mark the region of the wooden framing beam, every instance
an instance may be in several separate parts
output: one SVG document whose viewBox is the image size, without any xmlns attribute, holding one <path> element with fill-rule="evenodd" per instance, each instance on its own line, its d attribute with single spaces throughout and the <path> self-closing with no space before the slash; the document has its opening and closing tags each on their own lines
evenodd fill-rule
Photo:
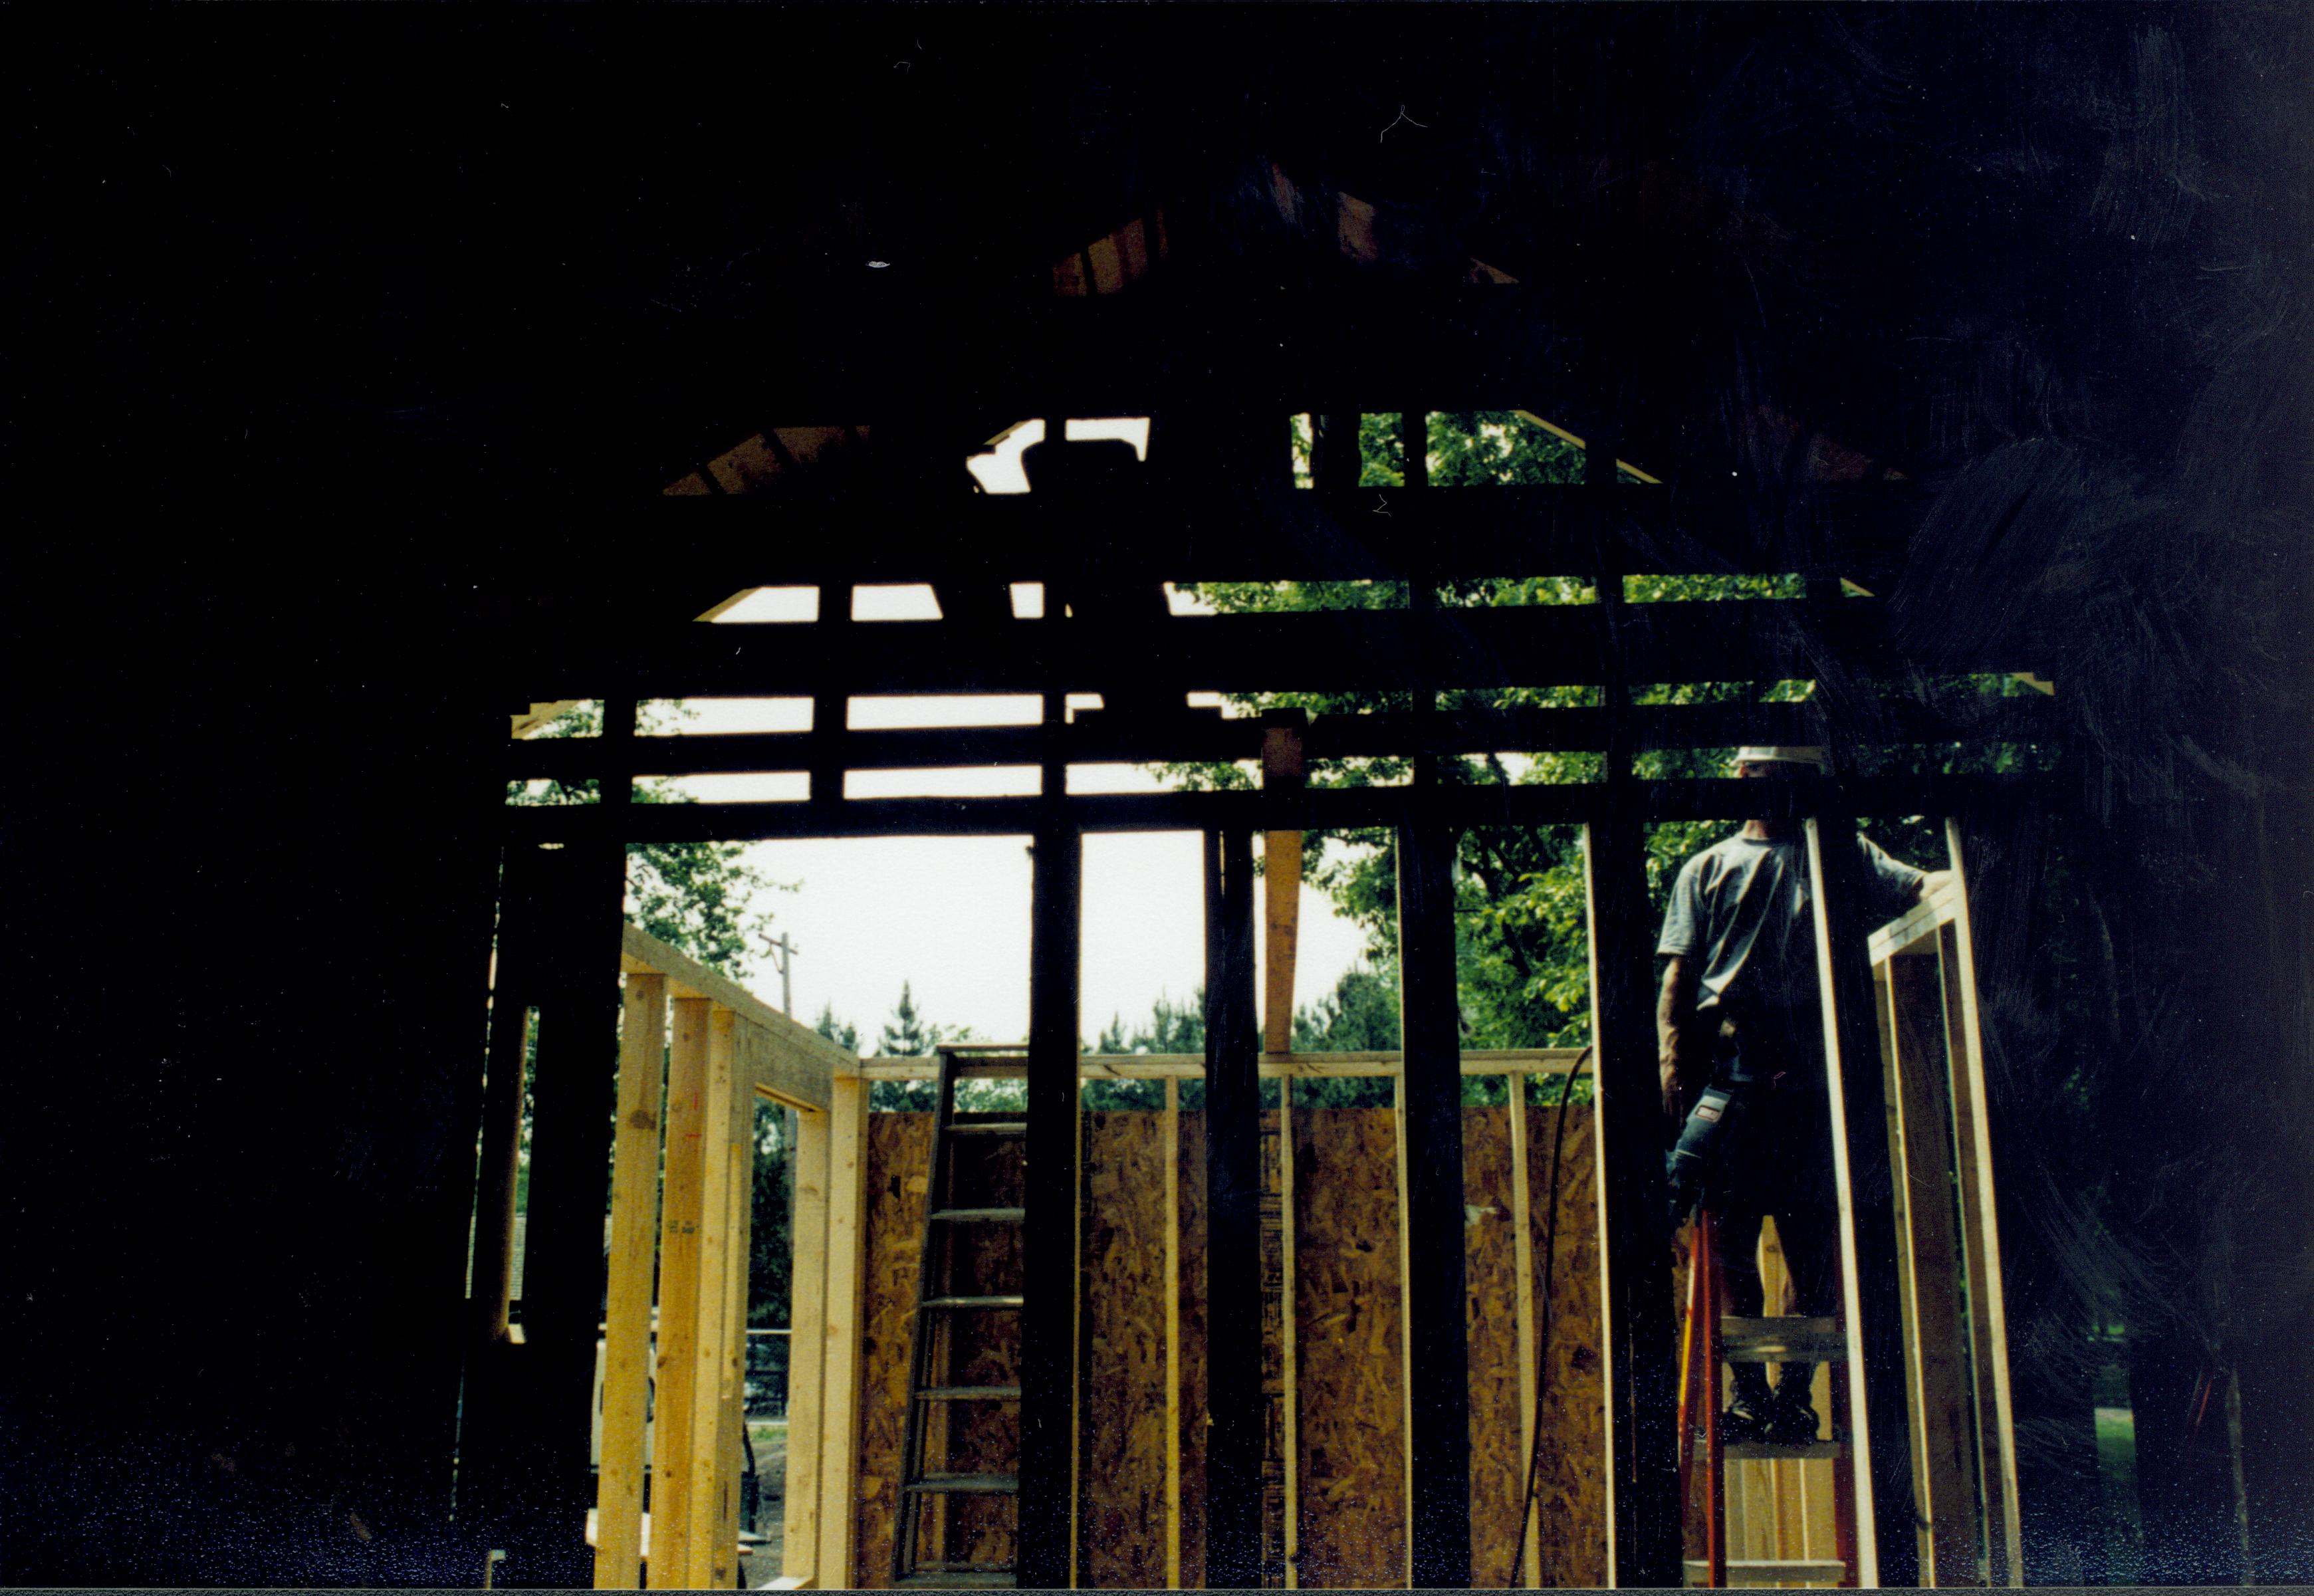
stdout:
<svg viewBox="0 0 2314 1596">
<path fill-rule="evenodd" d="M 1399 1075 L 1402 1054 L 1395 1050 L 1257 1055 L 1257 1071 L 1260 1079 L 1389 1079 Z M 1082 1054 L 1079 1058 L 1080 1080 L 1204 1080 L 1206 1074 L 1206 1058 L 1195 1054 Z M 1468 1050 L 1461 1054 L 1460 1073 L 1476 1077 L 1512 1074 L 1561 1074 L 1571 1069 L 1585 1050 L 1572 1048 Z M 968 1047 L 959 1047 L 958 1079 L 1025 1079 L 1027 1067 L 1017 1047 L 975 1055 Z M 872 1057 L 858 1061 L 847 1073 L 871 1080 L 930 1080 L 937 1078 L 936 1065 L 926 1059 Z"/>
<path fill-rule="evenodd" d="M 831 1086 L 826 1246 L 827 1261 L 822 1389 L 818 1543 L 816 1583 L 823 1589 L 847 1588 L 858 1583 L 855 1562 L 861 1365 L 860 1338 L 865 1309 L 866 1190 L 869 1082 L 855 1077 L 836 1079 Z"/>
<path fill-rule="evenodd" d="M 1534 1448 L 1537 1395 L 1541 1379 L 1535 1261 L 1532 1239 L 1532 1201 L 1527 1100 L 1528 1073 L 1511 1072 L 1506 1080 L 1512 1177 L 1511 1189 L 1518 1365 L 1517 1369 L 1522 1488 L 1526 1488 Z M 1540 1583 L 1540 1524 L 1530 1501 L 1523 1505 L 1519 1565 L 1524 1587 L 1532 1589 Z M 1556 1203 L 1555 1192 L 1546 1200 Z"/>
<path fill-rule="evenodd" d="M 1031 895 L 1031 986 L 1026 1121 L 1020 1376 L 1021 1405 L 1016 1575 L 1022 1587 L 1064 1588 L 1075 1583 L 1077 1356 L 1080 1196 L 1079 1074 L 1071 1065 L 1078 1052 L 1082 843 L 1079 833 L 1066 824 L 1047 824 L 1036 833 Z"/>
<path fill-rule="evenodd" d="M 1920 951 L 1901 953 L 1875 966 L 1886 1038 L 1887 1077 L 1907 1328 L 1906 1336 L 1922 1584 L 1978 1584 L 1976 1473 L 1969 1398 L 1969 1335 L 1962 1301 L 1961 1252 L 1953 1207 L 1954 1175 L 1944 1000 L 1934 937 Z"/>
<path fill-rule="evenodd" d="M 698 1409 L 703 1209 L 708 1175 L 710 1062 L 712 1002 L 704 997 L 674 999 L 666 1106 L 665 1163 L 659 1252 L 658 1327 L 652 1442 L 652 1546 L 647 1572 L 649 1590 L 686 1589 L 690 1581 L 693 1438 Z"/>
<path fill-rule="evenodd" d="M 1261 1582 L 1262 1534 L 1261 1467 L 1263 1442 L 1261 1271 L 1259 1246 L 1260 1166 L 1257 1020 L 1254 1010 L 1250 842 L 1244 831 L 1221 831 L 1206 836 L 1206 1108 L 1207 1150 L 1206 1583 L 1210 1587 L 1250 1587 Z"/>
<path fill-rule="evenodd" d="M 1262 1012 L 1264 1053 L 1281 1055 L 1291 1051 L 1297 953 L 1299 896 L 1303 873 L 1303 833 L 1276 829 L 1264 833 L 1265 990 Z M 1302 787 L 1304 777 L 1302 730 L 1308 717 L 1299 710 L 1264 717 L 1261 745 L 1262 781 L 1265 790 L 1291 791 Z"/>
<path fill-rule="evenodd" d="M 1982 1024 L 1962 827 L 1957 820 L 1947 820 L 1946 831 L 1955 902 L 1954 916 L 1939 932 L 1947 1009 L 1964 1245 L 1972 1292 L 1973 1328 L 1990 1583 L 2021 1587 L 2025 1582 L 2003 1275 L 1998 1225 Z"/>
<path fill-rule="evenodd" d="M 1604 783 L 1337 788 L 1283 796 L 1240 790 L 1007 798 L 852 799 L 836 803 L 734 802 L 640 805 L 616 815 L 592 805 L 508 807 L 501 819 L 508 836 L 533 842 L 566 843 L 610 836 L 630 842 L 876 835 L 1033 835 L 1056 807 L 1079 832 L 1365 829 L 1418 823 L 1458 826 L 1581 824 L 1615 814 L 1645 820 L 1744 819 L 1762 800 L 1737 780 L 1634 781 L 1612 792 Z M 2040 799 L 2046 789 L 2028 776 L 1859 779 L 1846 788 L 1864 812 L 1971 814 Z"/>
<path fill-rule="evenodd" d="M 504 1574 L 508 1579 L 570 1586 L 592 1583 L 596 1556 L 584 1539 L 584 1521 L 596 1496 L 591 1459 L 598 1335 L 606 1280 L 605 1240 L 616 1091 L 616 1027 L 620 993 L 607 955 L 623 897 L 624 848 L 595 841 L 546 855 L 540 959 L 539 1019 L 523 1276 L 523 1343 L 506 1365 L 515 1396 L 506 1455 L 512 1459 Z M 616 701 L 606 708 L 615 726 Z"/>
<path fill-rule="evenodd" d="M 1064 725 L 842 730 L 827 755 L 843 771 L 1036 764 L 1055 754 L 1065 763 L 1232 761 L 1260 758 L 1278 729 L 1257 719 L 1202 716 L 1152 720 L 1083 710 Z M 1303 762 L 1398 755 L 1591 750 L 1606 746 L 1606 711 L 1596 707 L 1519 708 L 1418 713 L 1398 711 L 1320 716 L 1299 733 Z M 1823 742 L 1826 735 L 1822 704 L 1810 701 L 1632 706 L 1629 718 L 1634 746 L 1642 749 Z M 809 731 L 663 736 L 635 739 L 628 751 L 636 774 L 655 776 L 805 771 L 820 751 Z M 2000 701 L 1982 718 L 1960 719 L 1905 700 L 1884 700 L 1868 740 L 1895 744 L 2052 740 L 2061 734 L 2053 701 L 2038 696 Z M 502 772 L 509 780 L 591 779 L 609 756 L 596 738 L 513 740 L 505 746 Z"/>
<path fill-rule="evenodd" d="M 1594 1115 L 1604 1285 L 1602 1303 L 1605 1353 L 1609 1583 L 1618 1586 L 1678 1586 L 1684 1578 L 1678 1482 L 1673 1290 L 1668 1255 L 1661 1236 L 1665 1203 L 1662 1117 L 1653 1021 L 1652 940 L 1643 839 L 1638 816 L 1625 816 L 1586 827 L 1585 853 L 1596 1102 Z"/>
<path fill-rule="evenodd" d="M 1846 813 L 1808 819 L 1805 831 L 1811 875 L 1833 1137 L 1835 1182 L 1840 1196 L 1850 1441 L 1850 1462 L 1857 1486 L 1856 1515 L 1859 1583 L 1866 1586 L 1914 1584 L 1920 1573 L 1916 1538 L 1903 1531 L 1913 1522 L 1914 1495 L 1892 1159 L 1859 875 L 1862 866 L 1853 818 Z"/>
<path fill-rule="evenodd" d="M 1165 1080 L 1161 1144 L 1164 1165 L 1165 1257 L 1164 1261 L 1165 1430 L 1165 1574 L 1167 1590 L 1180 1589 L 1182 1581 L 1182 1495 L 1181 1416 L 1183 1363 L 1181 1339 L 1181 1195 L 1179 1175 L 1179 1080 Z"/>
<path fill-rule="evenodd" d="M 1415 1587 L 1468 1587 L 1471 1578 L 1469 1406 L 1459 1010 L 1452 872 L 1456 840 L 1453 832 L 1408 827 L 1397 838 L 1399 928 L 1404 1062 L 1400 1078 L 1404 1139 L 1407 1327 L 1410 1576 Z"/>
<path fill-rule="evenodd" d="M 706 1064 L 697 1129 L 702 1147 L 696 1209 L 698 1274 L 690 1386 L 692 1414 L 686 1453 L 675 1463 L 688 1471 L 684 1497 L 688 1528 L 683 1543 L 683 1584 L 696 1588 L 720 1588 L 727 1583 L 732 1553 L 719 1546 L 725 1369 L 729 1330 L 728 1279 L 733 1242 L 729 1195 L 737 1071 L 736 1014 L 717 1003 L 709 1011 Z"/>
<path fill-rule="evenodd" d="M 1296 1167 L 1294 1115 L 1294 1079 L 1281 1078 L 1277 1115 L 1280 1221 L 1280 1371 L 1282 1497 L 1281 1548 L 1284 1587 L 1299 1590 L 1301 1486 L 1297 1281 Z"/>
<path fill-rule="evenodd" d="M 651 1358 L 652 1311 L 656 1269 L 661 1115 L 661 1081 L 666 1038 L 666 977 L 640 972 L 626 979 L 622 1024 L 606 1301 L 595 1580 L 596 1589 L 635 1590 L 640 1583 L 645 1472 L 644 1450 Z"/>
<path fill-rule="evenodd" d="M 869 624 L 684 623 L 515 661 L 508 694 L 561 696 L 587 682 L 611 682 L 648 698 L 952 692 L 1410 691 L 1418 666 L 1443 690 L 1597 683 L 1612 650 L 1601 604 L 1524 607 L 1281 612 L 1143 620 L 1117 616 L 1101 623 L 921 622 Z M 2022 672 L 2045 663 L 2049 649 L 2018 639 L 1894 644 L 1894 620 L 1883 600 L 1854 597 L 1827 610 L 1803 601 L 1736 600 L 1627 605 L 1612 646 L 1632 682 L 1771 680 L 1820 675 L 1827 655 L 1858 675 L 1900 676 L 1909 670 Z"/>
<path fill-rule="evenodd" d="M 667 978 L 669 995 L 680 999 L 707 999 L 731 1013 L 747 1028 L 760 1034 L 760 1043 L 750 1045 L 750 1071 L 760 1089 L 792 1107 L 820 1109 L 828 1104 L 827 1083 L 835 1072 L 853 1063 L 853 1054 L 767 1005 L 738 983 L 683 955 L 630 922 L 623 926 L 622 968 L 628 972 L 656 972 Z"/>
<path fill-rule="evenodd" d="M 831 1115 L 824 1110 L 797 1110 L 791 1223 L 792 1244 L 790 1370 L 788 1399 L 789 1437 L 783 1510 L 782 1576 L 796 1581 L 848 1583 L 849 1571 L 834 1582 L 817 1582 L 822 1515 L 829 1509 L 822 1503 L 820 1456 L 826 1434 L 825 1379 L 827 1362 L 827 1311 L 830 1260 L 829 1232 Z"/>
</svg>

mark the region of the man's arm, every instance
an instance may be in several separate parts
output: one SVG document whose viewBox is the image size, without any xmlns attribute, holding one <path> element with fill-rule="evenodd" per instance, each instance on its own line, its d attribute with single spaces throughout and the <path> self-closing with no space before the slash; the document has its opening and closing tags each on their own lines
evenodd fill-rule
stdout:
<svg viewBox="0 0 2314 1596">
<path fill-rule="evenodd" d="M 1699 973 L 1692 958 L 1685 955 L 1670 957 L 1659 996 L 1657 1020 L 1659 1048 L 1659 1074 L 1665 1114 L 1675 1121 L 1684 1118 L 1688 1100 L 1704 1082 L 1711 1064 L 1706 1050 L 1693 1035 L 1696 1026 L 1694 1008 Z"/>
</svg>

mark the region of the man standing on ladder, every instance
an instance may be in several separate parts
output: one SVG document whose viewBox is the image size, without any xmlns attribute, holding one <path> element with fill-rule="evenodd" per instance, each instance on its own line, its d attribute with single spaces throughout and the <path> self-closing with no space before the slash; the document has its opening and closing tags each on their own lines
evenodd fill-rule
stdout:
<svg viewBox="0 0 2314 1596">
<path fill-rule="evenodd" d="M 1729 1300 L 1737 1316 L 1761 1316 L 1764 1301 L 1756 1253 L 1763 1219 L 1773 1216 L 1799 1315 L 1833 1316 L 1840 1301 L 1838 1214 L 1808 858 L 1797 821 L 1752 819 L 1741 832 L 1686 860 L 1672 892 L 1657 953 L 1668 957 L 1657 1013 L 1665 1112 L 1681 1132 L 1668 1161 L 1674 1230 L 1700 1200 L 1717 1215 Z M 1726 1440 L 1786 1444 L 1815 1441 L 1819 1422 L 1809 1398 L 1814 1365 L 1786 1362 L 1771 1392 L 1764 1363 L 1733 1363 L 1735 1397 L 1720 1423 Z M 1872 924 L 1894 918 L 1943 880 L 1895 860 L 1860 837 L 1865 896 Z M 1736 756 L 1736 775 L 1788 782 L 1821 780 L 1828 762 L 1822 747 L 1744 747 Z M 1762 804 L 1779 816 L 1803 811 L 1799 805 Z"/>
</svg>

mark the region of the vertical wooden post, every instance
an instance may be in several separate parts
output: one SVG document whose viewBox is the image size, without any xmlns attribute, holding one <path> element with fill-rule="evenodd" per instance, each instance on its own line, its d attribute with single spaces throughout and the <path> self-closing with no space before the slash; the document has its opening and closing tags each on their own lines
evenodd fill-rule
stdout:
<svg viewBox="0 0 2314 1596">
<path fill-rule="evenodd" d="M 1253 978 L 1250 838 L 1241 831 L 1206 833 L 1207 1411 L 1206 1579 L 1209 1587 L 1250 1587 L 1260 1583 L 1262 1539 L 1261 1463 L 1263 1442 L 1259 1107 Z"/>
<path fill-rule="evenodd" d="M 1179 1080 L 1170 1076 L 1165 1081 L 1161 1141 L 1164 1161 L 1165 1257 L 1164 1261 L 1165 1410 L 1165 1556 L 1166 1589 L 1181 1588 L 1182 1463 L 1180 1444 L 1182 1377 L 1183 1367 L 1180 1310 L 1181 1196 L 1179 1177 Z"/>
<path fill-rule="evenodd" d="M 544 924 L 552 939 L 542 975 L 523 1290 L 524 1345 L 515 1363 L 510 1508 L 506 1525 L 507 1579 L 519 1583 L 586 1586 L 594 1577 L 594 1554 L 584 1539 L 585 1516 L 596 1496 L 591 1460 L 597 1352 L 606 1274 L 605 1235 L 617 1069 L 618 954 L 623 890 L 624 847 L 617 842 L 591 841 L 539 855 L 550 876 Z M 605 757 L 614 758 L 621 712 L 616 700 L 606 705 Z M 623 719 L 631 727 L 632 700 L 627 700 Z"/>
<path fill-rule="evenodd" d="M 666 1109 L 665 1165 L 659 1257 L 658 1327 L 652 1435 L 651 1547 L 647 1565 L 650 1590 L 682 1590 L 690 1584 L 692 1459 L 695 1423 L 702 1231 L 711 1003 L 707 999 L 682 998 L 674 1001 Z"/>
<path fill-rule="evenodd" d="M 1298 1589 L 1300 1486 L 1295 1238 L 1294 1080 L 1287 1075 L 1279 1080 L 1278 1142 L 1280 1181 L 1280 1393 L 1283 1484 L 1281 1539 L 1285 1588 Z M 1271 830 L 1264 834 L 1265 983 L 1261 1017 L 1264 1053 L 1280 1055 L 1291 1052 L 1293 1027 L 1303 835 L 1299 830 Z M 1307 721 L 1306 710 L 1272 710 L 1263 718 L 1262 782 L 1265 792 L 1299 791 L 1305 777 L 1301 734 Z"/>
<path fill-rule="evenodd" d="M 696 1332 L 693 1349 L 692 1418 L 688 1459 L 686 1584 L 702 1589 L 719 1586 L 717 1565 L 730 1556 L 717 1553 L 715 1529 L 722 1512 L 720 1495 L 724 1370 L 728 1355 L 728 1279 L 731 1243 L 729 1189 L 733 1098 L 736 1071 L 736 1014 L 718 1004 L 710 1012 L 707 1065 L 702 1092 Z"/>
<path fill-rule="evenodd" d="M 520 1158 L 521 1121 L 531 1033 L 533 939 L 541 934 L 533 897 L 533 848 L 513 843 L 506 851 L 495 964 L 470 1292 L 473 1343 L 477 1352 L 507 1339 Z"/>
<path fill-rule="evenodd" d="M 598 1482 L 595 1587 L 631 1591 L 640 1584 L 645 1430 L 649 1383 L 652 1301 L 656 1271 L 662 1083 L 666 1035 L 666 977 L 653 974 L 631 974 L 626 980 L 621 1039 L 605 1338 L 602 1434 Z"/>
<path fill-rule="evenodd" d="M 755 1097 L 750 1073 L 742 1069 L 735 1080 L 730 1122 L 730 1157 L 727 1172 L 729 1248 L 726 1264 L 720 1395 L 715 1471 L 718 1512 L 713 1529 L 713 1584 L 729 1590 L 739 1583 L 738 1548 L 741 1482 L 746 1451 L 744 1407 L 752 1203 Z"/>
<path fill-rule="evenodd" d="M 1400 1070 L 1391 1077 L 1399 1327 L 1400 1333 L 1398 1380 L 1401 1432 L 1401 1464 L 1400 1486 L 1409 1526 L 1400 1574 L 1409 1589 L 1417 1584 L 1413 1573 L 1412 1515 L 1415 1500 L 1413 1425 L 1412 1235 L 1409 1223 L 1410 1172 L 1408 1133 L 1409 1107 L 1402 1053 Z"/>
<path fill-rule="evenodd" d="M 1303 876 L 1303 832 L 1275 830 L 1264 833 L 1265 960 L 1262 1048 L 1268 1054 L 1291 1052 L 1297 954 L 1299 892 Z M 1263 719 L 1262 782 L 1265 792 L 1298 791 L 1305 777 L 1301 732 L 1307 721 L 1306 710 L 1272 711 Z"/>
<path fill-rule="evenodd" d="M 1839 1196 L 1850 1396 L 1850 1462 L 1858 1483 L 1857 1525 L 1859 1581 L 1864 1585 L 1912 1585 L 1918 1578 L 1918 1547 L 1911 1527 L 1914 1508 L 1893 1171 L 1862 905 L 1861 858 L 1852 816 L 1832 813 L 1806 820 L 1833 1134 L 1834 1172 Z"/>
<path fill-rule="evenodd" d="M 1294 1109 L 1294 1078 L 1289 1074 L 1280 1078 L 1278 1120 L 1280 1185 L 1280 1306 L 1281 1444 L 1283 1479 L 1281 1543 L 1285 1589 L 1298 1589 L 1300 1496 L 1297 1275 L 1295 1256 L 1297 1242 Z"/>
<path fill-rule="evenodd" d="M 1512 1220 L 1514 1234 L 1520 1440 L 1519 1475 L 1522 1489 L 1526 1487 L 1534 1449 L 1535 1412 L 1540 1381 L 1535 1265 L 1532 1225 L 1532 1204 L 1527 1103 L 1528 1075 L 1515 1072 L 1506 1077 L 1512 1178 Z M 1531 1502 L 1523 1503 L 1520 1565 L 1525 1588 L 1540 1585 L 1540 1522 Z M 1545 1201 L 1556 1203 L 1556 1193 L 1548 1195 Z"/>
<path fill-rule="evenodd" d="M 826 1584 L 848 1583 L 849 1573 L 832 1582 L 817 1579 L 821 1520 L 821 1451 L 826 1443 L 824 1382 L 827 1310 L 830 1115 L 826 1111 L 796 1111 L 796 1143 L 793 1167 L 791 1300 L 788 1404 L 789 1433 L 783 1509 L 782 1576 Z"/>
<path fill-rule="evenodd" d="M 1652 1013 L 1652 938 L 1642 831 L 1636 816 L 1620 814 L 1585 827 L 1585 853 L 1596 1103 L 1594 1116 L 1604 1282 L 1602 1304 L 1609 1472 L 1608 1516 L 1609 1579 L 1616 1586 L 1674 1586 L 1683 1580 L 1672 1296 L 1661 1101 Z"/>
<path fill-rule="evenodd" d="M 1406 1189 L 1402 1230 L 1408 1239 L 1409 1353 L 1411 1579 L 1416 1587 L 1468 1587 L 1471 1576 L 1469 1410 L 1460 1029 L 1452 872 L 1457 837 L 1450 829 L 1418 823 L 1400 827 L 1397 838 Z"/>
<path fill-rule="evenodd" d="M 1080 1257 L 1079 986 L 1082 901 L 1082 838 L 1073 826 L 1056 823 L 1040 827 L 1036 836 L 1032 881 L 1031 980 L 1025 1147 L 1020 1443 L 1017 1580 L 1023 1587 L 1065 1588 L 1074 1585 L 1077 1305 Z"/>
<path fill-rule="evenodd" d="M 1952 1098 L 1947 1086 L 1945 1013 L 1934 951 L 1891 957 L 1885 966 L 1903 1175 L 1900 1189 L 1905 1214 L 1904 1249 L 1912 1336 L 1910 1342 L 1915 1436 L 1914 1454 L 1925 1520 L 1923 1583 L 1943 1586 L 1977 1583 L 1978 1493 L 1968 1397 L 1969 1336 L 1961 1302 L 1961 1250 L 1955 1222 L 1952 1128 L 1946 1116 Z"/>
<path fill-rule="evenodd" d="M 1957 913 L 1940 935 L 1940 965 L 1944 974 L 1964 1230 L 1977 1355 L 1980 1428 L 1992 1584 L 2021 1586 L 2025 1583 L 2001 1258 L 1994 1194 L 1994 1176 L 1967 874 L 1959 822 L 1947 821 L 1949 868 L 1956 886 Z"/>
<path fill-rule="evenodd" d="M 861 1336 L 865 1306 L 865 1245 L 869 1083 L 856 1076 L 835 1076 L 831 1084 L 826 1251 L 827 1259 L 820 1444 L 819 1531 L 816 1583 L 825 1590 L 856 1584 L 857 1486 L 861 1360 Z"/>
</svg>

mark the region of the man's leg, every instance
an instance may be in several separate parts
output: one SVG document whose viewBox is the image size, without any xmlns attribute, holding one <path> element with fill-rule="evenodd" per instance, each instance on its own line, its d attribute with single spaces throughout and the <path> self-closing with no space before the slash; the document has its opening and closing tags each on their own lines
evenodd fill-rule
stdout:
<svg viewBox="0 0 2314 1596">
<path fill-rule="evenodd" d="M 1764 1212 L 1758 1204 L 1739 1198 L 1718 1212 L 1718 1270 L 1727 1287 L 1729 1309 L 1735 1316 L 1757 1318 L 1762 1314 L 1765 1293 L 1756 1257 Z M 1736 1429 L 1763 1425 L 1771 1409 L 1771 1396 L 1765 1364 L 1755 1362 L 1731 1362 L 1736 1408 L 1748 1417 L 1734 1420 Z M 1744 1433 L 1730 1439 L 1757 1439 L 1756 1434 Z"/>
<path fill-rule="evenodd" d="M 1774 1214 L 1785 1265 L 1791 1280 L 1795 1311 L 1802 1317 L 1832 1317 L 1837 1313 L 1841 1297 L 1837 1210 L 1817 1203 L 1780 1204 Z M 1804 1362 L 1781 1363 L 1775 1392 L 1777 1440 L 1814 1440 L 1819 1429 L 1810 1395 L 1815 1365 Z"/>
</svg>

